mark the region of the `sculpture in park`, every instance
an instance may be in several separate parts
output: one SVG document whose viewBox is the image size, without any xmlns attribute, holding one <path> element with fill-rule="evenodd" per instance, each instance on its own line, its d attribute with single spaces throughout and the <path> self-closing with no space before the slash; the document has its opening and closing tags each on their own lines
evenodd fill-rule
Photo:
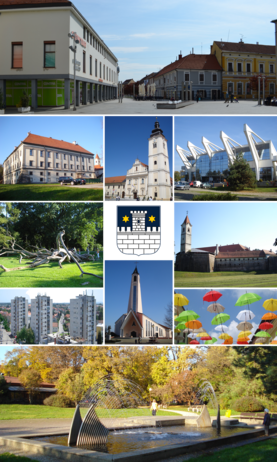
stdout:
<svg viewBox="0 0 277 462">
<path fill-rule="evenodd" d="M 33 261 L 27 266 L 22 266 L 11 268 L 7 268 L 2 265 L 0 267 L 6 272 L 14 271 L 29 268 L 34 268 L 49 262 L 52 261 L 57 261 L 61 269 L 63 261 L 74 262 L 78 267 L 81 272 L 80 277 L 83 277 L 84 274 L 94 276 L 101 279 L 104 278 L 95 274 L 86 272 L 81 268 L 80 264 L 90 261 L 94 261 L 94 256 L 87 253 L 83 254 L 80 254 L 74 249 L 69 250 L 65 244 L 63 238 L 65 231 L 64 231 L 59 232 L 56 239 L 56 249 L 37 248 L 39 246 L 29 246 L 35 249 L 33 252 L 26 250 L 23 248 L 13 240 L 11 243 L 11 249 L 6 248 L 0 249 L 0 257 L 4 255 L 19 255 L 19 265 L 23 259 L 28 259 Z"/>
</svg>

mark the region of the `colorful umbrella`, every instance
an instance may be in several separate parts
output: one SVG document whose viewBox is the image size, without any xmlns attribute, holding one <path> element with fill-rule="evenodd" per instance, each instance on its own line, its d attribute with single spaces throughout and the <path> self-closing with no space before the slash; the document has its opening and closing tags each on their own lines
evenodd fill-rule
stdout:
<svg viewBox="0 0 277 462">
<path fill-rule="evenodd" d="M 255 315 L 252 311 L 248 310 L 243 310 L 238 313 L 237 318 L 238 319 L 245 322 L 251 320 L 255 317 Z"/>
<path fill-rule="evenodd" d="M 174 305 L 177 306 L 185 306 L 189 304 L 189 300 L 183 295 L 181 294 L 174 294 Z"/>
<path fill-rule="evenodd" d="M 217 342 L 217 338 L 213 337 L 212 338 L 211 340 L 207 340 L 203 343 L 208 344 L 213 344 Z"/>
<path fill-rule="evenodd" d="M 267 310 L 270 311 L 276 311 L 277 309 L 277 299 L 269 299 L 265 301 L 262 306 Z"/>
<path fill-rule="evenodd" d="M 201 337 L 200 338 L 203 336 L 209 336 L 209 334 L 205 332 L 201 333 L 203 332 L 199 332 L 197 335 L 197 337 Z"/>
<path fill-rule="evenodd" d="M 200 317 L 197 313 L 192 310 L 188 310 L 180 313 L 178 317 L 175 318 L 176 321 L 181 322 L 185 322 L 198 319 Z"/>
<path fill-rule="evenodd" d="M 212 290 L 210 291 L 204 295 L 203 300 L 209 302 L 216 302 L 222 295 L 221 293 L 217 291 Z"/>
<path fill-rule="evenodd" d="M 240 296 L 235 305 L 236 306 L 242 306 L 251 304 L 257 301 L 261 300 L 262 297 L 254 293 L 247 293 Z"/>
<path fill-rule="evenodd" d="M 225 340 L 224 341 L 223 343 L 224 345 L 229 344 L 233 344 L 233 337 L 229 336 L 229 338 Z"/>
<path fill-rule="evenodd" d="M 189 333 L 188 336 L 188 337 L 192 339 L 196 339 L 197 335 L 198 334 L 193 333 Z"/>
<path fill-rule="evenodd" d="M 247 337 L 242 337 L 237 339 L 237 341 L 243 342 L 247 342 L 251 339 L 250 338 L 246 336 Z"/>
<path fill-rule="evenodd" d="M 184 323 L 179 323 L 176 327 L 177 329 L 184 330 L 186 328 L 186 324 Z"/>
<path fill-rule="evenodd" d="M 254 327 L 253 326 L 250 322 L 241 322 L 236 326 L 238 330 L 243 331 L 250 330 Z"/>
<path fill-rule="evenodd" d="M 229 334 L 225 333 L 223 333 L 219 335 L 219 339 L 221 339 L 225 340 L 229 338 L 230 337 Z"/>
<path fill-rule="evenodd" d="M 256 339 L 255 340 L 255 344 L 262 344 L 267 343 L 267 337 L 260 337 Z"/>
<path fill-rule="evenodd" d="M 212 337 L 208 335 L 204 336 L 199 339 L 204 341 L 207 340 L 212 340 Z"/>
<path fill-rule="evenodd" d="M 201 343 L 196 340 L 193 340 L 189 343 L 192 344 L 196 344 L 194 345 L 199 344 Z"/>
<path fill-rule="evenodd" d="M 244 332 L 240 332 L 238 335 L 238 339 L 239 338 L 245 337 L 253 334 L 252 333 L 251 331 L 243 331 Z"/>
<path fill-rule="evenodd" d="M 266 313 L 262 316 L 261 320 L 262 318 L 262 320 L 271 321 L 277 318 L 277 315 L 272 312 L 268 312 L 270 313 Z"/>
<path fill-rule="evenodd" d="M 219 325 L 215 327 L 215 331 L 226 332 L 228 332 L 226 331 L 230 328 L 224 325 Z"/>
<path fill-rule="evenodd" d="M 264 322 L 259 325 L 259 329 L 265 330 L 269 330 L 269 329 L 273 328 L 273 324 L 272 324 L 268 322 Z"/>
<path fill-rule="evenodd" d="M 257 337 L 270 337 L 270 334 L 265 331 L 261 331 L 257 333 L 254 335 Z"/>
<path fill-rule="evenodd" d="M 222 305 L 217 303 L 212 303 L 214 304 L 209 305 L 207 309 L 208 312 L 213 313 L 217 313 L 217 314 L 225 311 L 225 309 Z"/>
<path fill-rule="evenodd" d="M 186 327 L 188 327 L 190 329 L 200 329 L 198 328 L 202 327 L 202 323 L 200 321 L 196 320 L 191 320 L 193 321 L 189 321 L 185 323 Z"/>
<path fill-rule="evenodd" d="M 212 325 L 218 325 L 223 323 L 229 320 L 231 316 L 225 313 L 221 313 L 217 315 L 216 315 L 211 322 Z"/>
<path fill-rule="evenodd" d="M 249 343 L 246 341 L 237 341 L 237 344 L 247 345 Z"/>
<path fill-rule="evenodd" d="M 277 340 L 273 340 L 270 344 L 277 344 Z"/>
</svg>

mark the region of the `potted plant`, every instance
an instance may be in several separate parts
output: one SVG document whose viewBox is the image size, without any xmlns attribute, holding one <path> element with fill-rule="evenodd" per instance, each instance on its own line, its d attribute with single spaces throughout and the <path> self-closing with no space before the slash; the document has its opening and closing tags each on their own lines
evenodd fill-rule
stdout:
<svg viewBox="0 0 277 462">
<path fill-rule="evenodd" d="M 25 91 L 24 91 L 19 102 L 16 106 L 18 108 L 18 112 L 23 113 L 29 112 L 31 109 L 31 107 L 29 105 L 29 97 Z"/>
<path fill-rule="evenodd" d="M 3 97 L 2 89 L 0 89 L 0 114 L 5 114 L 4 98 Z"/>
</svg>

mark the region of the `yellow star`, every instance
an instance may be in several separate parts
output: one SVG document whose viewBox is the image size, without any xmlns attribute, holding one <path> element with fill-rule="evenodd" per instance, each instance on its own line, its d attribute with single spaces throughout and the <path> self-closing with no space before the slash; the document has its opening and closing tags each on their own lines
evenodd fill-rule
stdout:
<svg viewBox="0 0 277 462">
<path fill-rule="evenodd" d="M 155 216 L 154 218 L 152 214 L 150 218 L 149 216 L 149 221 L 151 221 L 153 223 L 155 220 Z"/>
<path fill-rule="evenodd" d="M 125 215 L 126 216 L 121 219 L 125 222 L 125 223 L 129 221 L 129 217 Z"/>
</svg>

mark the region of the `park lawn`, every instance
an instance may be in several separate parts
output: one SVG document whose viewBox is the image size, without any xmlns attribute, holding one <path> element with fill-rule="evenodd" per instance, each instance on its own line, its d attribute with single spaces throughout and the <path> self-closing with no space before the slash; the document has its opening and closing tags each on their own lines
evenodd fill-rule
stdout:
<svg viewBox="0 0 277 462">
<path fill-rule="evenodd" d="M 0 200 L 9 201 L 103 201 L 103 189 L 81 188 L 57 185 L 55 184 L 51 185 L 47 184 L 40 185 L 32 184 L 17 184 L 15 185 L 0 185 Z"/>
<path fill-rule="evenodd" d="M 194 462 L 227 462 L 276 462 L 277 458 L 276 456 L 277 452 L 277 439 L 268 439 L 270 440 L 260 441 L 256 443 L 250 443 L 244 446 L 228 448 L 220 451 L 216 451 L 212 454 L 205 454 L 199 457 L 188 459 Z"/>
<path fill-rule="evenodd" d="M 213 272 L 215 273 L 189 272 L 175 271 L 175 281 L 174 286 L 177 287 L 223 287 L 277 287 L 277 281 L 276 274 L 249 272 Z"/>
<path fill-rule="evenodd" d="M 13 287 L 30 287 L 75 287 L 73 288 L 81 287 L 87 288 L 94 287 L 103 287 L 103 280 L 93 276 L 86 275 L 80 276 L 81 272 L 75 263 L 64 262 L 61 270 L 57 262 L 53 261 L 35 268 L 27 268 L 27 264 L 24 260 L 19 266 L 19 261 L 17 257 L 2 257 L 0 260 L 0 265 L 10 268 L 21 266 L 26 266 L 26 269 L 6 272 L 0 267 L 0 287 L 4 288 Z M 96 262 L 86 262 L 81 265 L 82 269 L 87 272 L 93 273 L 103 278 L 103 261 L 98 261 Z M 81 285 L 85 282 L 89 284 Z"/>
<path fill-rule="evenodd" d="M 0 420 L 9 420 L 32 419 L 61 418 L 72 418 L 76 408 L 67 408 L 53 407 L 41 405 L 24 405 L 14 404 L 4 405 L 0 405 Z M 96 412 L 99 418 L 126 418 L 136 416 L 151 416 L 152 414 L 149 409 L 96 409 Z M 158 410 L 157 413 L 158 416 L 176 416 L 177 414 L 173 412 L 169 412 Z M 81 414 L 83 418 L 87 411 L 87 408 L 81 408 Z"/>
<path fill-rule="evenodd" d="M 0 455 L 0 462 L 38 462 L 38 460 L 36 459 L 31 459 L 27 457 L 21 456 L 17 456 L 13 454 L 9 453 L 4 453 Z"/>
</svg>

